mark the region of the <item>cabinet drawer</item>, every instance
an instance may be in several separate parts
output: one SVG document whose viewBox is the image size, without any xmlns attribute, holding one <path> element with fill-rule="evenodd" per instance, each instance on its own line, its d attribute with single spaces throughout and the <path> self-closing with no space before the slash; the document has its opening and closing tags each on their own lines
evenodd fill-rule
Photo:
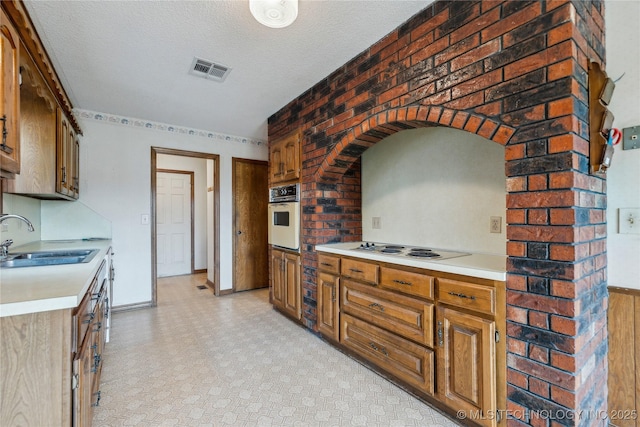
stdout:
<svg viewBox="0 0 640 427">
<path fill-rule="evenodd" d="M 434 304 L 379 289 L 348 280 L 344 280 L 341 289 L 341 311 L 349 313 L 387 330 L 427 346 L 433 347 L 433 328 Z"/>
<path fill-rule="evenodd" d="M 84 338 L 95 315 L 93 311 L 91 296 L 91 291 L 95 286 L 95 280 L 89 288 L 89 292 L 86 293 L 81 302 L 74 313 L 74 324 L 75 336 L 72 338 L 75 339 L 73 349 L 78 352 L 83 343 Z"/>
<path fill-rule="evenodd" d="M 318 254 L 318 268 L 323 271 L 336 274 L 340 274 L 340 258 L 321 254 Z"/>
<path fill-rule="evenodd" d="M 341 275 L 376 285 L 378 284 L 379 266 L 375 264 L 349 259 L 342 259 L 341 264 Z"/>
<path fill-rule="evenodd" d="M 439 302 L 469 309 L 489 314 L 495 315 L 496 311 L 495 292 L 495 288 L 448 279 L 438 279 L 438 298 Z"/>
<path fill-rule="evenodd" d="M 433 351 L 397 336 L 354 317 L 344 314 L 341 318 L 341 343 L 363 357 L 389 373 L 429 394 L 434 394 L 434 356 Z"/>
<path fill-rule="evenodd" d="M 380 276 L 380 285 L 385 288 L 420 297 L 429 299 L 433 299 L 434 277 L 423 274 L 385 267 L 381 267 Z"/>
</svg>

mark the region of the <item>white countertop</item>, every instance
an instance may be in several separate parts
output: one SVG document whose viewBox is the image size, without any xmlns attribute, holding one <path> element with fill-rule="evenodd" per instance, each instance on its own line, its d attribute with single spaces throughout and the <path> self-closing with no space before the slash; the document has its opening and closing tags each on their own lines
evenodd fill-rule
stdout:
<svg viewBox="0 0 640 427">
<path fill-rule="evenodd" d="M 500 281 L 506 281 L 506 256 L 487 254 L 473 254 L 441 260 L 423 259 L 404 256 L 384 254 L 362 250 L 352 250 L 359 247 L 362 242 L 347 242 L 322 245 L 316 245 L 316 251 L 329 253 L 407 266 L 420 268 L 449 273 Z"/>
<path fill-rule="evenodd" d="M 99 249 L 98 253 L 90 262 L 76 264 L 14 268 L 0 268 L 0 317 L 72 308 L 77 307 L 86 293 L 108 250 L 111 246 L 111 240 L 94 240 L 90 241 L 76 240 L 58 240 L 56 241 L 39 241 L 11 248 L 10 253 L 50 250 L 85 249 Z"/>
</svg>

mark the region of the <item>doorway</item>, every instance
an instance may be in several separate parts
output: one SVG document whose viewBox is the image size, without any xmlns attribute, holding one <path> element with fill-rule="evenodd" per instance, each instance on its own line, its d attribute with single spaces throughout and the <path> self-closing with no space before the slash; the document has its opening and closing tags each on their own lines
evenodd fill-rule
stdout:
<svg viewBox="0 0 640 427">
<path fill-rule="evenodd" d="M 178 170 L 157 169 L 156 192 L 157 207 L 156 216 L 156 233 L 157 273 L 158 277 L 164 277 L 191 274 L 194 272 L 194 247 L 193 243 L 194 231 L 194 172 Z"/>
<path fill-rule="evenodd" d="M 267 220 L 268 184 L 268 162 L 234 158 L 232 162 L 233 210 L 234 219 L 233 226 L 233 288 L 235 292 L 268 287 L 268 273 L 269 261 Z"/>
<path fill-rule="evenodd" d="M 202 188 L 202 192 L 206 191 L 206 212 L 203 220 L 194 220 L 192 216 L 191 227 L 198 222 L 203 223 L 205 231 L 197 234 L 206 234 L 206 241 L 203 247 L 193 246 L 196 239 L 191 238 L 191 251 L 190 270 L 187 274 L 194 272 L 207 272 L 206 284 L 212 289 L 215 295 L 220 295 L 220 250 L 220 170 L 219 166 L 220 162 L 219 155 L 212 154 L 156 147 L 151 147 L 151 247 L 155 250 L 151 250 L 152 286 L 152 306 L 157 306 L 158 253 L 155 249 L 158 245 L 159 208 L 156 190 L 158 175 L 163 169 L 159 162 L 158 155 L 166 155 L 206 160 L 206 189 Z M 199 256 L 204 256 L 206 269 L 194 268 L 193 261 Z M 190 231 L 191 237 L 196 231 Z M 175 169 L 170 172 L 177 172 Z M 196 193 L 195 198 L 199 197 Z"/>
</svg>

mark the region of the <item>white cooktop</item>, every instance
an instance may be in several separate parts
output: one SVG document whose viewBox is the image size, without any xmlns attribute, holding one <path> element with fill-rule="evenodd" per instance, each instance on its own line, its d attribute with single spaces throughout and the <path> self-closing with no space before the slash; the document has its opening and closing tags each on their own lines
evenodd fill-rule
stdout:
<svg viewBox="0 0 640 427">
<path fill-rule="evenodd" d="M 375 242 L 375 249 L 366 249 L 367 242 L 346 242 L 321 245 L 316 245 L 316 251 L 395 264 L 475 277 L 506 282 L 506 255 L 501 255 L 459 252 L 438 249 L 425 246 L 419 248 L 426 248 L 443 255 L 439 258 L 426 258 L 407 256 L 402 254 L 411 250 L 414 246 L 379 243 Z M 384 253 L 377 249 L 386 246 L 405 246 L 401 253 L 392 254 Z M 365 245 L 365 249 L 358 249 L 361 244 Z M 370 246 L 372 242 L 368 242 Z"/>
</svg>

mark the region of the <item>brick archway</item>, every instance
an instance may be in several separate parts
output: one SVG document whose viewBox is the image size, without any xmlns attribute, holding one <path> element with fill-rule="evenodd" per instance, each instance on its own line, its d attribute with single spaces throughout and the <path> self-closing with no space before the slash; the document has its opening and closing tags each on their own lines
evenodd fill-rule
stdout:
<svg viewBox="0 0 640 427">
<path fill-rule="evenodd" d="M 365 119 L 360 123 L 349 130 L 345 136 L 333 147 L 315 173 L 314 182 L 331 182 L 340 179 L 345 173 L 359 158 L 362 153 L 377 142 L 399 131 L 408 129 L 435 126 L 449 127 L 473 133 L 505 146 L 516 130 L 491 118 L 482 115 L 438 106 L 409 106 L 390 109 L 376 114 Z"/>
<path fill-rule="evenodd" d="M 513 412 L 507 425 L 597 425 L 605 422 L 594 417 L 607 409 L 607 356 L 606 209 L 605 178 L 589 174 L 588 60 L 604 63 L 604 2 L 572 0 L 548 1 L 518 1 L 498 0 L 440 1 L 432 4 L 269 118 L 269 139 L 276 139 L 298 129 L 303 131 L 302 209 L 303 319 L 308 329 L 316 329 L 316 244 L 362 240 L 361 191 L 359 159 L 362 152 L 386 136 L 409 127 L 446 126 L 474 133 L 504 145 L 507 198 L 507 409 Z M 541 419 L 531 415 L 542 410 L 565 417 Z"/>
</svg>

